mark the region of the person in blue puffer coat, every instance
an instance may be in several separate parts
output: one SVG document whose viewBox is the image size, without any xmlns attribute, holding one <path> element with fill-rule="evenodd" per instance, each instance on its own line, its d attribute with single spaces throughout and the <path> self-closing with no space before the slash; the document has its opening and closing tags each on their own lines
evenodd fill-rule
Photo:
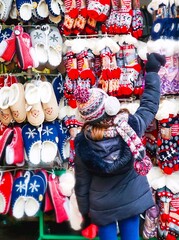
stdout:
<svg viewBox="0 0 179 240">
<path fill-rule="evenodd" d="M 98 234 L 100 240 L 117 240 L 117 230 L 119 226 L 121 240 L 139 240 L 139 224 L 140 214 L 152 207 L 154 203 L 150 187 L 148 183 L 146 175 L 150 168 L 150 162 L 145 153 L 145 149 L 141 142 L 140 138 L 143 136 L 145 131 L 154 118 L 158 110 L 160 98 L 160 79 L 158 73 L 160 67 L 165 65 L 165 57 L 156 53 L 150 53 L 146 65 L 146 74 L 144 91 L 138 108 L 133 115 L 128 112 L 124 109 L 120 109 L 120 103 L 117 98 L 109 96 L 102 90 L 98 88 L 92 88 L 88 90 L 77 88 L 75 92 L 79 113 L 85 122 L 81 132 L 75 137 L 75 180 L 75 192 L 79 209 L 84 219 L 82 229 L 86 228 L 91 223 L 97 224 L 99 230 Z"/>
</svg>

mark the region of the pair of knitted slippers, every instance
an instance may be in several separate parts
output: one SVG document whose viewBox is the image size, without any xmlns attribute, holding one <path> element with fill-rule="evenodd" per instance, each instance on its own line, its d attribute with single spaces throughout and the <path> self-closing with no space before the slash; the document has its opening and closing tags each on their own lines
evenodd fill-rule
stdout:
<svg viewBox="0 0 179 240">
<path fill-rule="evenodd" d="M 22 123 L 26 118 L 25 104 L 24 89 L 23 84 L 19 83 L 14 83 L 10 86 L 3 86 L 0 90 L 0 97 L 1 95 L 0 106 L 1 110 L 2 110 L 0 114 L 0 119 L 3 124 L 7 126 L 14 121 L 18 123 Z"/>
<path fill-rule="evenodd" d="M 0 52 L 1 62 L 11 62 L 16 52 L 17 58 L 17 63 L 20 69 L 27 70 L 28 68 L 37 67 L 38 65 L 38 61 L 37 63 L 35 53 L 32 47 L 30 35 L 28 33 L 24 32 L 24 30 L 22 26 L 19 25 L 14 27 L 13 31 L 8 29 L 7 28 L 6 33 L 7 37 L 4 37 L 0 43 Z"/>
<path fill-rule="evenodd" d="M 45 122 L 47 123 L 44 123 L 39 127 L 32 126 L 32 125 L 28 123 L 23 126 L 22 130 L 22 134 L 23 138 L 27 161 L 28 164 L 32 166 L 42 165 L 53 164 L 57 155 L 58 151 L 58 138 L 59 140 L 57 129 L 55 125 L 56 124 Z"/>
<path fill-rule="evenodd" d="M 62 38 L 60 33 L 57 27 L 53 27 L 47 24 L 40 27 L 35 28 L 31 30 L 30 34 L 33 50 L 34 48 L 36 58 L 39 64 L 36 68 L 41 71 L 45 69 L 46 68 L 53 70 L 59 66 L 62 60 Z"/>
<path fill-rule="evenodd" d="M 32 19 L 33 18 L 38 21 L 38 20 L 42 20 L 47 18 L 49 16 L 53 22 L 53 18 L 54 18 L 61 15 L 62 8 L 61 10 L 62 5 L 63 5 L 61 0 L 56 1 L 54 0 L 36 0 L 32 2 L 31 0 L 27 0 L 21 1 L 23 0 L 17 0 L 16 2 L 16 6 L 18 13 L 19 11 L 20 18 L 24 21 L 28 21 Z M 56 21 L 58 20 L 56 19 L 55 19 Z"/>
<path fill-rule="evenodd" d="M 12 213 L 13 217 L 17 218 L 15 219 L 20 219 L 24 217 L 24 216 L 31 217 L 35 216 L 41 209 L 47 187 L 47 175 L 45 171 L 39 171 L 35 174 L 29 171 L 27 171 L 23 174 L 22 174 L 15 179 L 13 184 L 11 201 Z"/>
</svg>

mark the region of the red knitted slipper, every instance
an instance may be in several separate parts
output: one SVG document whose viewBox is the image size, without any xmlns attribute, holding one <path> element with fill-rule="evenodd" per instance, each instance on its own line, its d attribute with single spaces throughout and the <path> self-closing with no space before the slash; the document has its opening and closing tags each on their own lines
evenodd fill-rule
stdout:
<svg viewBox="0 0 179 240">
<path fill-rule="evenodd" d="M 3 46 L 4 50 L 0 57 L 1 57 L 2 60 L 6 62 L 11 62 L 14 56 L 15 52 L 15 35 L 13 31 L 11 35 L 9 38 L 3 40 L 0 44 L 0 48 L 2 48 Z"/>
<path fill-rule="evenodd" d="M 68 220 L 69 219 L 68 217 L 66 205 L 65 202 L 66 204 L 67 197 L 66 197 L 61 194 L 58 184 L 59 186 L 59 180 L 58 176 L 53 175 L 55 174 L 50 174 L 48 180 L 49 187 L 51 196 L 55 211 L 56 218 L 56 222 L 59 223 L 61 223 Z"/>
<path fill-rule="evenodd" d="M 25 33 L 23 29 L 20 25 L 16 26 L 15 26 L 14 30 L 16 37 L 16 50 L 18 62 L 19 66 L 24 70 L 28 70 L 26 69 L 34 67 L 34 63 L 30 52 L 31 47 L 32 47 L 31 43 L 31 39 L 29 34 Z"/>
<path fill-rule="evenodd" d="M 11 143 L 13 136 L 13 129 L 9 128 L 6 128 L 4 132 L 3 131 L 3 135 L 1 135 L 0 142 L 0 159 L 1 163 L 3 161 L 5 157 L 5 153 L 7 145 Z"/>
<path fill-rule="evenodd" d="M 11 172 L 6 172 L 2 173 L 1 171 L 0 182 L 0 214 L 2 214 L 6 215 L 8 213 L 10 206 L 11 199 L 11 195 L 13 183 L 13 178 Z"/>
<path fill-rule="evenodd" d="M 9 165 L 13 165 L 22 166 L 24 163 L 24 147 L 22 135 L 22 131 L 20 127 L 16 126 L 13 129 L 13 137 L 11 142 L 6 148 L 6 163 Z"/>
</svg>

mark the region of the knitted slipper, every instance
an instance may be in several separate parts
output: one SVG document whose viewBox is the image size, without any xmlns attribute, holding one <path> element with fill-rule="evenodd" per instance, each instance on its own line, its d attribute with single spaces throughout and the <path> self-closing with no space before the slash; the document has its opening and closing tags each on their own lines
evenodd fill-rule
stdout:
<svg viewBox="0 0 179 240">
<path fill-rule="evenodd" d="M 9 108 L 5 109 L 3 109 L 0 107 L 1 108 L 0 115 L 0 121 L 6 126 L 7 126 L 11 123 L 13 122 L 13 118 L 11 112 Z"/>
<path fill-rule="evenodd" d="M 46 170 L 42 169 L 41 170 L 36 172 L 36 175 L 40 175 L 44 180 L 45 184 L 45 188 L 46 190 L 44 195 L 44 199 L 42 209 L 43 207 L 43 212 L 48 212 L 52 210 L 54 210 L 53 204 L 51 199 L 50 196 L 49 190 L 48 187 L 48 174 Z"/>
<path fill-rule="evenodd" d="M 41 159 L 43 163 L 50 163 L 54 161 L 57 154 L 58 148 L 58 133 L 56 127 L 56 125 L 52 123 L 43 123 L 42 134 L 42 142 L 41 155 Z M 49 154 L 50 151 L 50 156 Z"/>
<path fill-rule="evenodd" d="M 10 13 L 9 15 L 11 19 L 17 19 L 18 17 L 18 13 L 16 5 L 16 2 L 13 1 L 11 8 Z"/>
<path fill-rule="evenodd" d="M 67 212 L 68 212 L 67 207 L 65 203 L 66 203 L 68 198 L 62 195 L 60 191 L 58 186 L 59 184 L 59 180 L 58 176 L 53 175 L 55 174 L 50 174 L 49 177 L 48 181 L 49 185 L 50 192 L 54 207 L 55 211 L 56 221 L 57 223 L 61 223 L 68 220 L 69 218 Z"/>
<path fill-rule="evenodd" d="M 48 44 L 47 48 L 48 56 L 48 61 L 46 65 L 46 67 L 51 69 L 52 70 L 58 67 L 60 64 L 62 60 L 62 38 L 60 34 L 58 29 L 54 27 L 53 29 L 51 26 L 50 31 L 50 33 L 48 35 Z"/>
<path fill-rule="evenodd" d="M 11 36 L 13 31 L 11 30 L 13 29 L 7 28 L 3 29 L 2 29 L 0 33 L 0 42 L 2 42 L 2 41 L 7 39 Z"/>
<path fill-rule="evenodd" d="M 12 192 L 11 203 L 12 209 L 12 213 L 13 217 L 18 218 L 16 219 L 21 219 L 24 215 L 25 203 L 26 199 L 26 195 L 28 183 L 30 179 L 30 172 L 26 172 L 24 176 L 19 177 L 14 180 L 14 182 Z"/>
<path fill-rule="evenodd" d="M 45 116 L 45 120 L 47 121 L 51 121 L 55 120 L 58 116 L 58 112 L 59 110 L 58 105 L 53 88 L 51 83 L 46 81 L 42 81 L 39 87 L 40 95 L 40 97 L 43 109 Z"/>
<path fill-rule="evenodd" d="M 13 137 L 11 142 L 6 148 L 6 157 L 5 159 L 7 164 L 9 165 L 13 165 L 13 164 L 18 166 L 22 166 L 24 163 L 24 145 L 22 135 L 22 131 L 20 127 L 16 126 L 13 129 Z"/>
<path fill-rule="evenodd" d="M 32 17 L 32 8 L 33 10 L 32 1 L 30 0 L 16 0 L 16 6 L 19 13 L 21 19 L 25 21 L 29 21 Z"/>
<path fill-rule="evenodd" d="M 41 152 L 41 140 L 40 131 L 35 127 L 27 123 L 27 124 L 24 125 L 22 129 L 22 136 L 23 138 L 25 151 L 27 155 L 28 161 L 32 164 L 37 165 L 39 164 L 41 159 L 40 160 Z"/>
<path fill-rule="evenodd" d="M 69 157 L 70 147 L 68 143 L 68 141 L 70 137 L 68 129 L 66 127 L 62 121 L 61 122 L 55 121 L 56 127 L 57 127 L 58 135 L 58 140 L 59 138 L 58 144 L 58 148 L 60 157 L 63 162 Z"/>
<path fill-rule="evenodd" d="M 25 101 L 25 97 L 24 88 L 23 84 L 19 83 L 15 83 L 10 86 L 11 93 L 10 98 L 10 102 L 9 104 L 10 108 L 13 118 L 16 122 L 21 123 L 26 119 L 26 114 Z"/>
<path fill-rule="evenodd" d="M 19 67 L 23 69 L 23 70 L 27 70 L 28 68 L 37 67 L 35 66 L 39 63 L 36 62 L 36 58 L 34 57 L 35 53 L 33 53 L 33 50 L 30 36 L 28 33 L 24 32 L 24 30 L 22 26 L 19 25 L 14 27 L 14 32 L 16 36 L 16 51 L 18 62 Z"/>
<path fill-rule="evenodd" d="M 1 98 L 0 99 L 0 110 L 1 108 L 0 115 L 0 120 L 3 124 L 7 126 L 12 122 L 13 122 L 13 118 L 9 107 L 10 93 L 10 87 L 6 86 L 5 86 L 0 89 L 0 94 Z"/>
<path fill-rule="evenodd" d="M 4 132 L 7 127 L 8 126 L 5 126 L 0 120 L 0 139 L 1 137 L 2 136 Z"/>
<path fill-rule="evenodd" d="M 61 7 L 63 4 L 64 3 L 60 0 L 46 0 L 46 2 L 48 6 L 49 11 L 52 15 L 52 16 L 56 17 L 60 15 L 61 15 Z"/>
<path fill-rule="evenodd" d="M 18 83 L 17 77 L 15 76 L 9 75 L 6 77 L 4 76 L 0 77 L 0 88 L 5 87 L 3 86 L 8 86 L 9 87 L 14 83 Z"/>
<path fill-rule="evenodd" d="M 0 162 L 2 162 L 3 161 L 5 157 L 5 153 L 7 145 L 11 143 L 13 136 L 13 130 L 10 128 L 6 128 L 2 135 L 0 137 Z"/>
<path fill-rule="evenodd" d="M 29 217 L 35 216 L 39 211 L 41 209 L 42 203 L 46 189 L 47 184 L 44 177 L 40 176 L 40 174 L 36 174 L 31 177 L 29 183 L 28 181 L 28 185 L 26 197 L 25 208 L 24 210 L 26 215 Z"/>
<path fill-rule="evenodd" d="M 44 32 L 40 29 L 35 29 L 31 31 L 30 34 L 32 45 L 35 51 L 37 60 L 39 64 L 38 68 L 42 69 L 45 68 L 45 64 L 47 63 L 48 58 L 46 48 L 46 36 Z"/>
<path fill-rule="evenodd" d="M 12 5 L 13 0 L 0 0 L 0 7 L 1 5 L 0 10 L 0 17 L 1 15 L 0 19 L 4 22 L 8 19 Z"/>
<path fill-rule="evenodd" d="M 34 126 L 38 126 L 42 124 L 44 122 L 45 116 L 41 103 L 39 89 L 35 84 L 31 83 L 27 83 L 25 87 L 25 98 L 27 106 L 27 110 L 26 108 L 27 114 L 27 119 L 30 124 Z"/>
<path fill-rule="evenodd" d="M 62 75 L 63 74 L 59 74 L 58 76 L 53 79 L 52 84 L 56 98 L 58 105 L 60 101 L 64 94 L 64 79 Z"/>
<path fill-rule="evenodd" d="M 45 0 L 36 0 L 37 6 L 35 9 L 35 12 L 38 18 L 42 20 L 48 17 L 49 13 L 48 8 L 48 6 Z"/>
<path fill-rule="evenodd" d="M 11 195 L 13 183 L 13 178 L 11 172 L 6 172 L 2 173 L 1 171 L 0 178 L 0 214 L 4 214 L 5 216 L 8 212 L 10 207 L 11 198 Z"/>
<path fill-rule="evenodd" d="M 15 52 L 15 35 L 13 31 L 10 37 L 5 39 L 0 42 L 0 50 L 1 48 L 0 53 L 1 60 L 3 63 L 3 61 L 7 62 L 11 62 L 12 58 L 13 59 Z"/>
</svg>

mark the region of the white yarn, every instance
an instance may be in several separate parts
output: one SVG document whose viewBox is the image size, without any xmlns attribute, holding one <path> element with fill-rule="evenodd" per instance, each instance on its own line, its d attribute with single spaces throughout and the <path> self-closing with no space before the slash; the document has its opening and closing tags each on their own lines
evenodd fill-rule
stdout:
<svg viewBox="0 0 179 240">
<path fill-rule="evenodd" d="M 105 112 L 110 116 L 114 116 L 119 112 L 120 108 L 120 103 L 119 101 L 116 97 L 110 96 L 106 98 L 105 103 Z"/>
</svg>

